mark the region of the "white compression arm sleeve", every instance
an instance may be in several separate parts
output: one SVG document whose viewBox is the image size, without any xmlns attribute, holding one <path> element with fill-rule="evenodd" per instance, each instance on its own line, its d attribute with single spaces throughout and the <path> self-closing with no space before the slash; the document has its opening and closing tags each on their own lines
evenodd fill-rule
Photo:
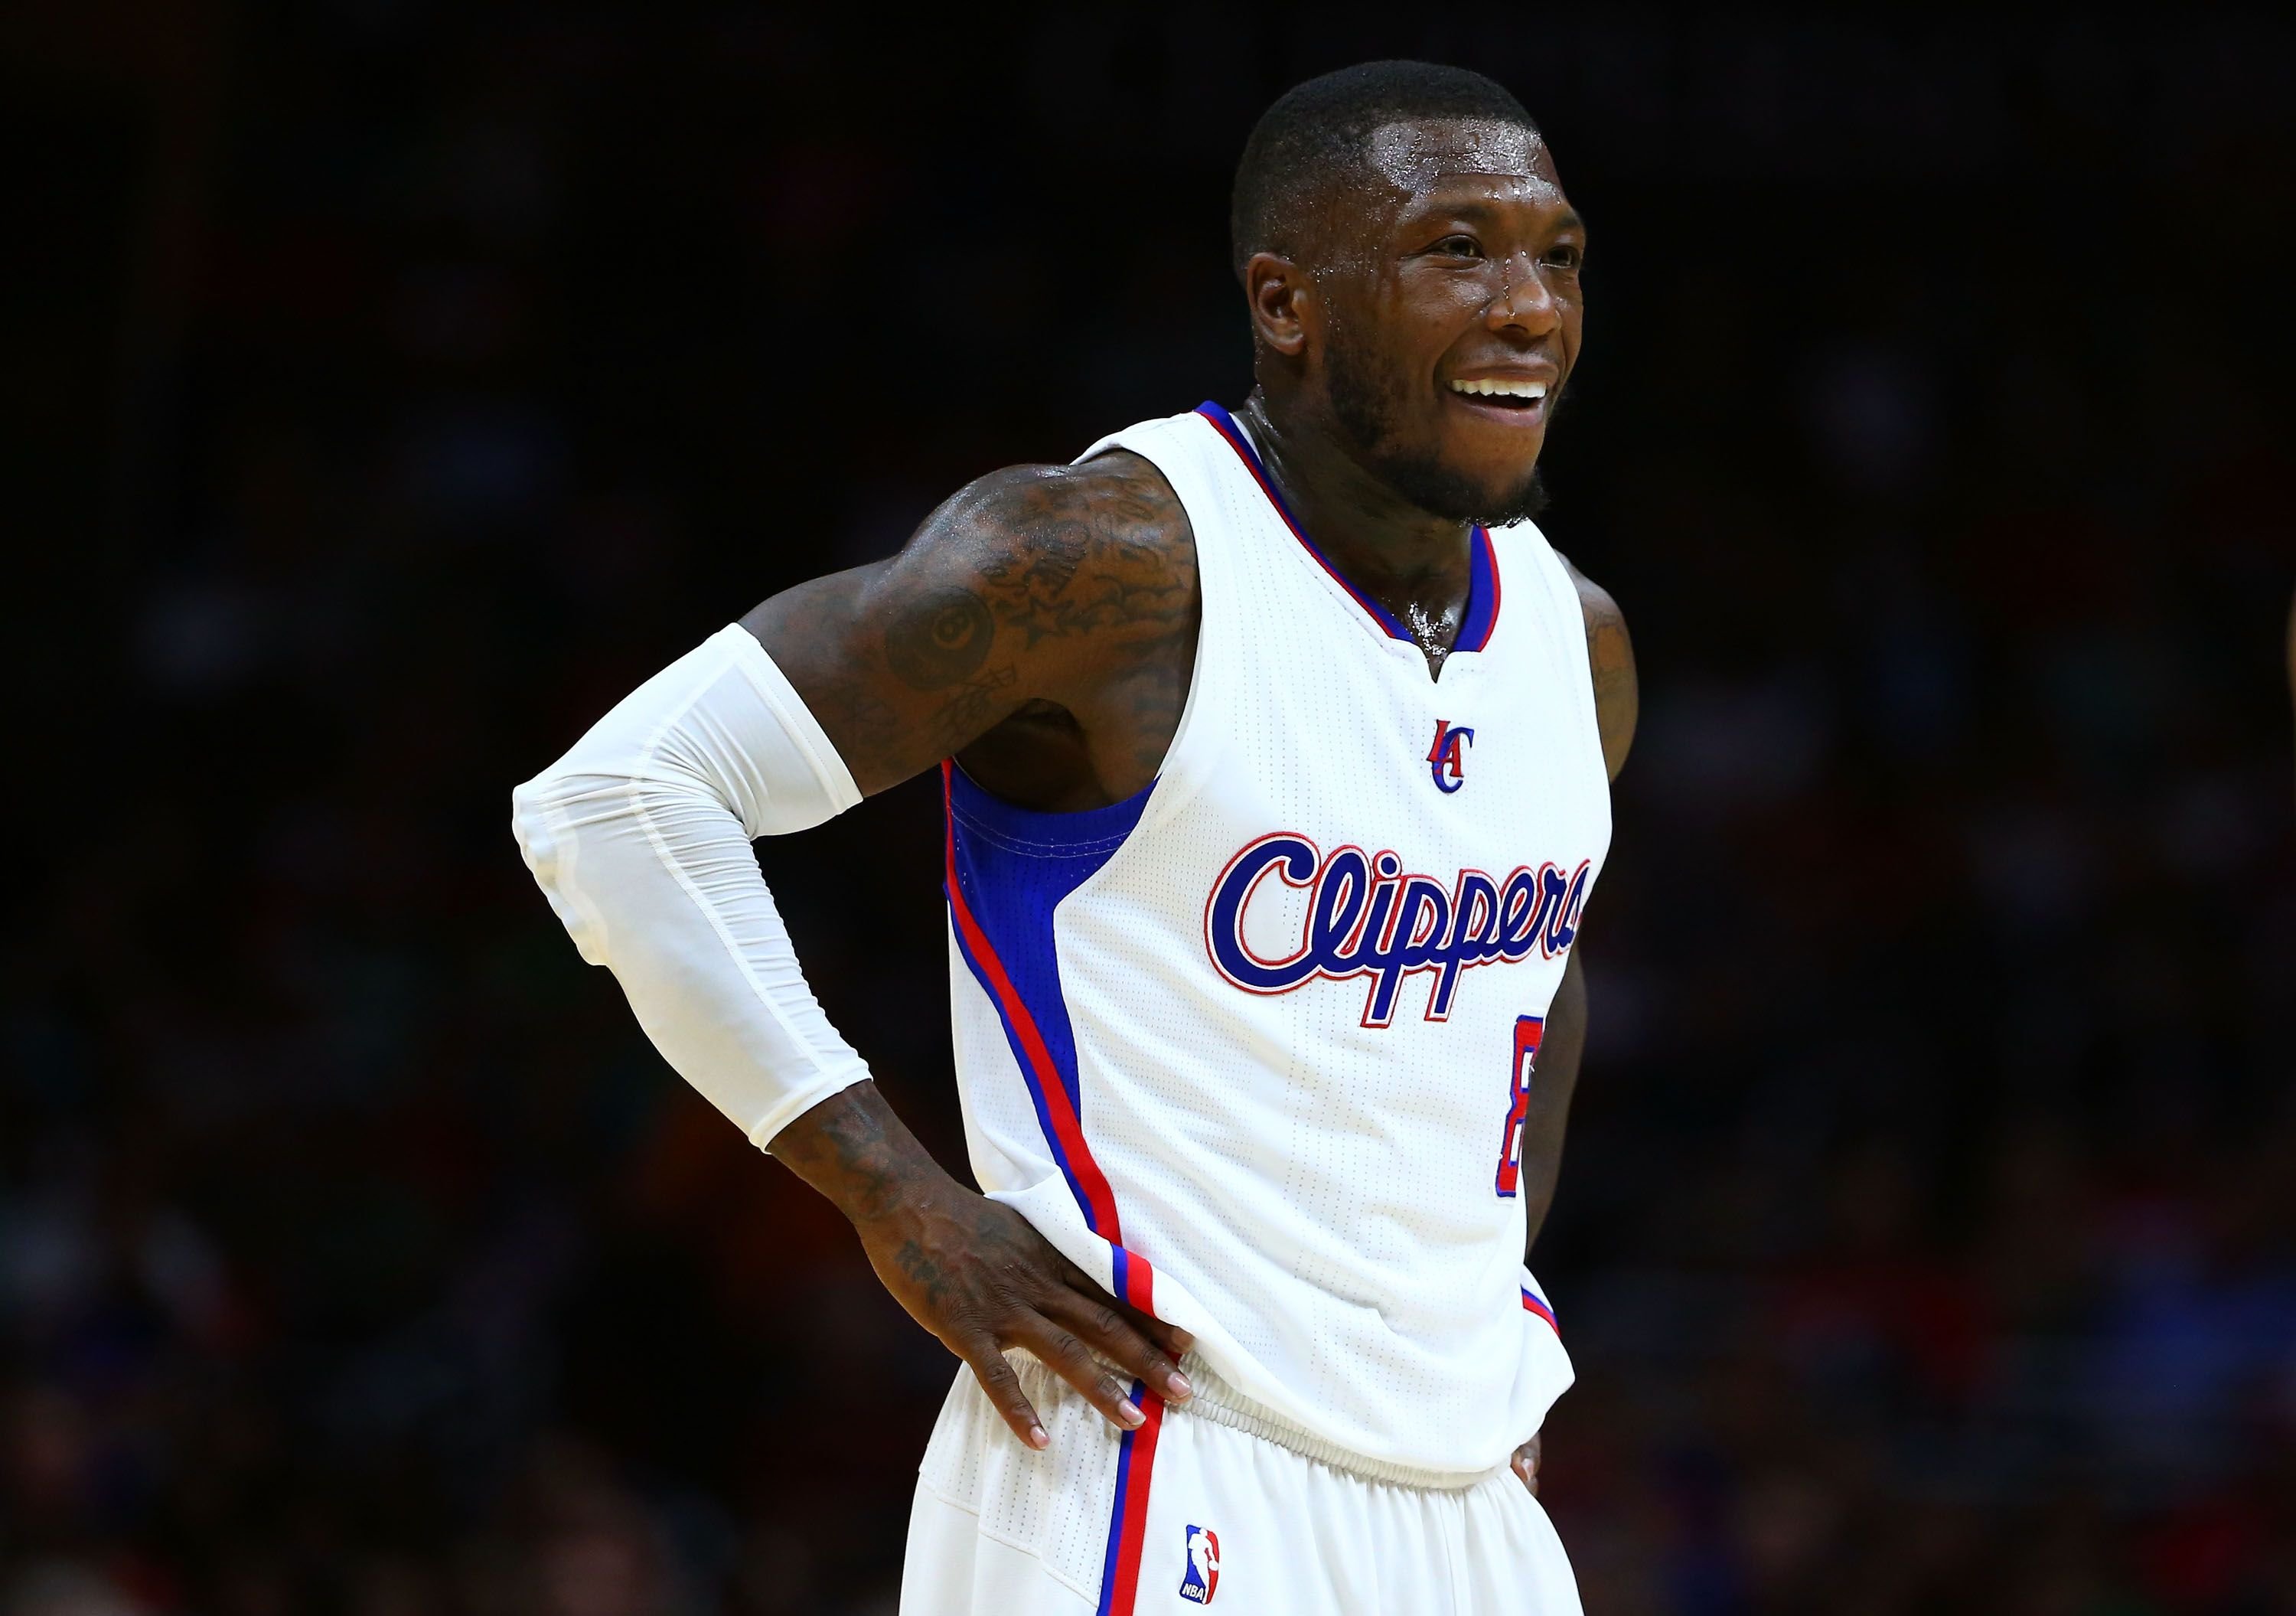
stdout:
<svg viewBox="0 0 2296 1616">
<path fill-rule="evenodd" d="M 870 1075 L 865 1063 L 826 1020 L 803 976 L 749 841 L 813 826 L 858 802 L 861 795 L 826 734 L 757 640 L 737 624 L 722 630 L 625 698 L 558 762 L 513 792 L 513 830 L 529 865 L 586 961 L 612 969 L 646 1033 L 672 1066 L 761 1148 L 807 1108 Z"/>
</svg>

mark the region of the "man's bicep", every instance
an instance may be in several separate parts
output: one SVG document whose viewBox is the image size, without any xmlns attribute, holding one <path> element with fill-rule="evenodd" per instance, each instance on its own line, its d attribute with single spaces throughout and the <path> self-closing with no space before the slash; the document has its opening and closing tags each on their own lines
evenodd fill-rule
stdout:
<svg viewBox="0 0 2296 1616">
<path fill-rule="evenodd" d="M 995 623 L 961 556 L 913 547 L 897 557 L 800 585 L 763 603 L 742 619 L 814 713 L 864 794 L 873 794 L 930 767 L 992 727 L 1025 699 L 1014 658 L 998 657 Z"/>
<path fill-rule="evenodd" d="M 811 710 L 865 795 L 885 790 L 955 754 L 1038 694 L 1066 646 L 1043 646 L 998 611 L 1015 570 L 1048 519 L 1078 497 L 1066 468 L 1015 467 L 978 480 L 937 507 L 898 554 L 882 562 L 810 581 L 767 600 L 742 619 Z"/>
<path fill-rule="evenodd" d="M 816 715 L 865 794 L 884 790 L 964 748 L 1029 702 L 1042 700 L 1070 706 L 1170 641 L 1177 624 L 1193 625 L 1194 579 L 1185 513 L 1155 469 L 1136 455 L 1118 451 L 1073 467 L 1013 467 L 975 481 L 937 509 L 897 556 L 810 582 L 768 600 L 742 619 Z"/>
</svg>

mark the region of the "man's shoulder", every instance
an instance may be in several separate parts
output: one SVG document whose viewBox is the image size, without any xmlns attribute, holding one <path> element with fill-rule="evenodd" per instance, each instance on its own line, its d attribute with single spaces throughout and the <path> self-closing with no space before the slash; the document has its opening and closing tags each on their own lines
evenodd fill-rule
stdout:
<svg viewBox="0 0 2296 1616">
<path fill-rule="evenodd" d="M 1201 595 L 1193 536 L 1183 504 L 1151 461 L 1129 451 L 1113 450 L 1073 465 L 1020 464 L 997 470 L 968 483 L 931 514 L 899 555 L 884 564 L 871 590 L 885 611 L 924 612 L 927 633 L 957 635 L 986 658 L 1004 686 L 1075 710 L 1113 673 L 1134 672 L 1144 659 L 1184 655 L 1191 644 Z"/>
<path fill-rule="evenodd" d="M 1162 472 L 1144 455 L 1115 447 L 1073 464 L 1015 464 L 988 473 L 964 487 L 937 515 L 937 523 L 984 544 L 1080 525 L 1151 547 L 1188 546 L 1190 536 L 1186 512 Z"/>
<path fill-rule="evenodd" d="M 1557 555 L 1578 595 L 1583 616 L 1590 636 L 1599 633 L 1625 633 L 1624 613 L 1611 593 L 1583 572 L 1566 556 L 1558 551 Z"/>
<path fill-rule="evenodd" d="M 1639 716 L 1638 675 L 1623 612 L 1610 592 L 1588 578 L 1558 550 L 1555 554 L 1578 593 L 1586 631 L 1591 672 L 1608 773 L 1615 780 L 1631 747 Z"/>
<path fill-rule="evenodd" d="M 1576 593 L 1589 640 L 1601 634 L 1625 634 L 1625 617 L 1616 600 L 1607 589 L 1591 578 L 1559 547 L 1547 539 L 1547 547 L 1562 568 Z"/>
<path fill-rule="evenodd" d="M 1071 465 L 1023 464 L 999 469 L 971 482 L 931 518 L 919 537 L 964 550 L 972 570 L 988 581 L 1031 585 L 1063 595 L 1096 578 L 1118 587 L 1184 588 L 1193 595 L 1196 577 L 1193 537 L 1185 509 L 1155 463 L 1135 452 L 1116 447 Z"/>
</svg>

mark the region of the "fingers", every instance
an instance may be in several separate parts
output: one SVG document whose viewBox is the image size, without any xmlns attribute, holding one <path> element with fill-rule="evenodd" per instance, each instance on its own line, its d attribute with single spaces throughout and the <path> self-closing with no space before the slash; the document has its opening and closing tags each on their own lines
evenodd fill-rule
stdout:
<svg viewBox="0 0 2296 1616">
<path fill-rule="evenodd" d="M 1095 1308 L 1114 1313 L 1119 1322 L 1153 1343 L 1171 1366 L 1196 1343 L 1193 1334 L 1127 1302 L 1112 1298 L 1080 1268 L 1063 1260 L 1063 1280 L 1078 1301 Z M 1103 1349 L 1138 1373 L 1144 1366 L 1108 1347 Z M 1160 1383 L 1157 1378 L 1143 1374 L 1152 1385 Z M 1176 1394 L 1184 1397 L 1193 1394 L 1192 1390 Z"/>
<path fill-rule="evenodd" d="M 1541 1454 L 1541 1440 L 1539 1435 L 1536 1434 L 1515 1450 L 1512 1458 L 1512 1465 L 1517 1476 L 1535 1497 L 1538 1491 L 1538 1473 Z"/>
<path fill-rule="evenodd" d="M 1153 1341 L 1174 1361 L 1193 1347 L 1195 1340 L 1192 1333 L 1121 1301 L 1112 1304 L 1134 1326 Z M 1091 1293 L 1097 1294 L 1097 1288 L 1094 1287 Z"/>
<path fill-rule="evenodd" d="M 1078 1334 L 1054 1319 L 1039 1317 L 1021 1332 L 1020 1342 L 1086 1399 L 1100 1413 L 1120 1429 L 1132 1430 L 1144 1423 L 1146 1414 L 1134 1399 L 1129 1388 L 1104 1366 Z"/>
<path fill-rule="evenodd" d="M 995 1407 L 1018 1437 L 1032 1448 L 1042 1449 L 1048 1446 L 1049 1438 L 1019 1382 L 1018 1376 L 992 1338 L 983 1336 L 972 1350 L 963 1355 Z"/>
<path fill-rule="evenodd" d="M 1108 1300 L 1095 1292 L 1072 1291 L 1048 1300 L 1043 1311 L 1081 1338 L 1088 1349 L 1128 1371 L 1148 1387 L 1174 1400 L 1184 1401 L 1193 1395 L 1193 1388 L 1177 1366 L 1177 1352 L 1165 1350 L 1155 1337 L 1188 1336 L 1127 1306 Z"/>
</svg>

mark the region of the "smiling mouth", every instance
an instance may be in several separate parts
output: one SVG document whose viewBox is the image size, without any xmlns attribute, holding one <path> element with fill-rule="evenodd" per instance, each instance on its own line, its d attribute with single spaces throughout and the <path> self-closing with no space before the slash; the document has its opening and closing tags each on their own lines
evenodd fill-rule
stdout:
<svg viewBox="0 0 2296 1616">
<path fill-rule="evenodd" d="M 1547 394 L 1549 386 L 1545 381 L 1487 378 L 1472 380 L 1455 380 L 1447 383 L 1450 390 L 1481 406 L 1526 413 L 1538 412 Z"/>
</svg>

